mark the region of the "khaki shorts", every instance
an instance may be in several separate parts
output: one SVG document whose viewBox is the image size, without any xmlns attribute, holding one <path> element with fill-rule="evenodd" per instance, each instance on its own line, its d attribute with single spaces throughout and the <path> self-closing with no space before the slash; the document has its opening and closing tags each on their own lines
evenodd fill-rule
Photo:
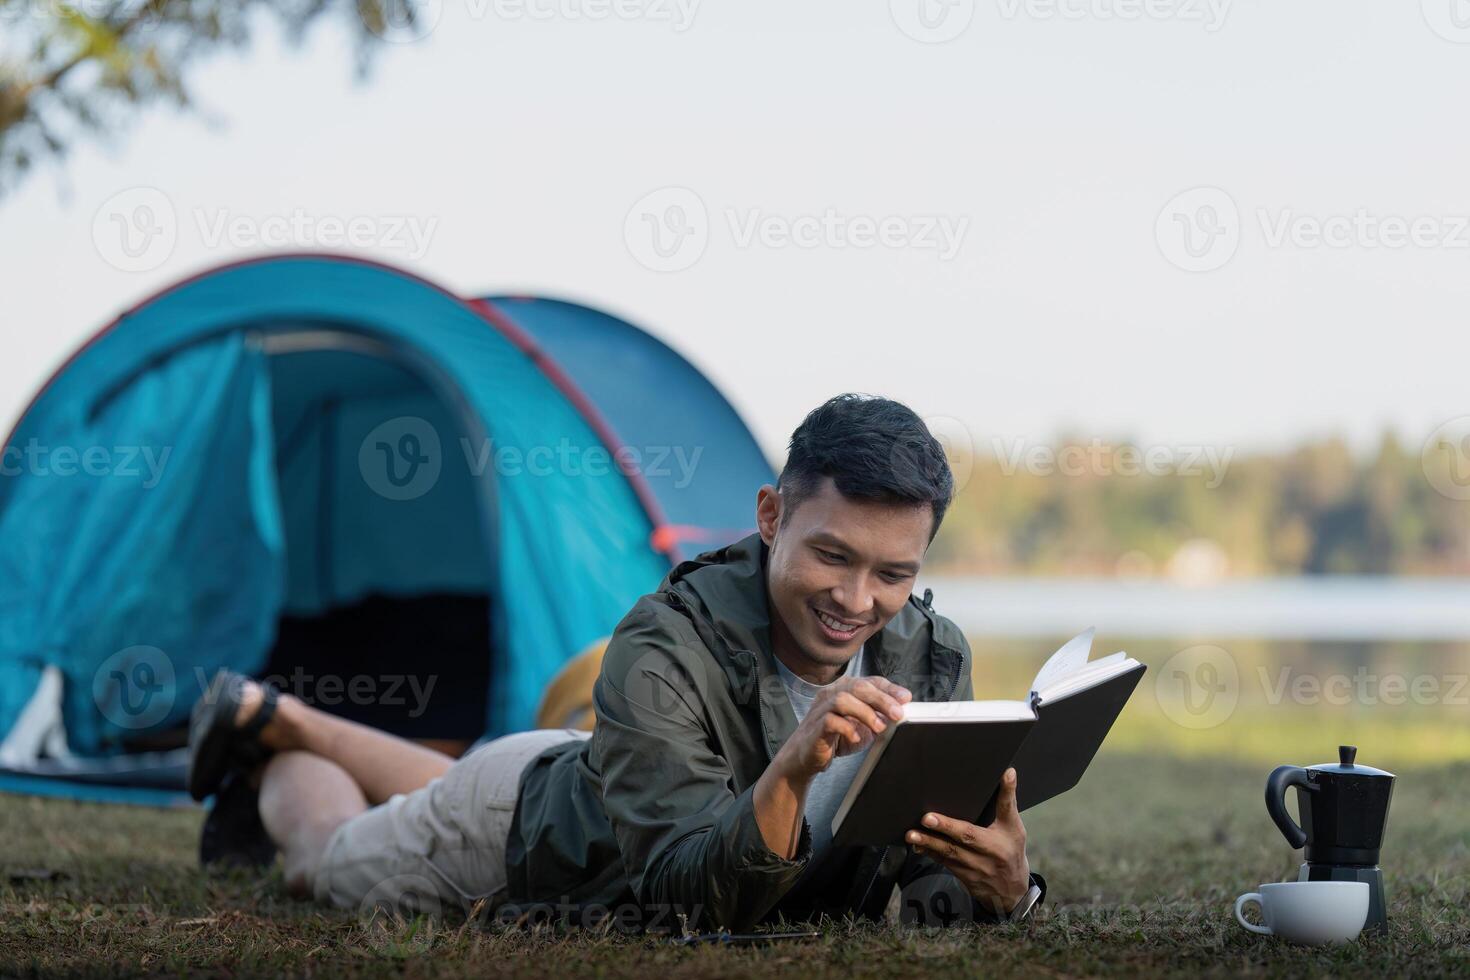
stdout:
<svg viewBox="0 0 1470 980">
<path fill-rule="evenodd" d="M 370 909 L 381 907 L 403 914 L 435 914 L 455 906 L 469 911 L 479 899 L 494 899 L 507 888 L 506 847 L 523 772 L 533 758 L 555 745 L 589 737 L 589 732 L 567 729 L 520 732 L 491 741 L 461 758 L 442 776 L 410 794 L 399 794 L 342 824 L 330 838 L 314 877 L 313 890 L 317 900 L 342 908 Z"/>
</svg>

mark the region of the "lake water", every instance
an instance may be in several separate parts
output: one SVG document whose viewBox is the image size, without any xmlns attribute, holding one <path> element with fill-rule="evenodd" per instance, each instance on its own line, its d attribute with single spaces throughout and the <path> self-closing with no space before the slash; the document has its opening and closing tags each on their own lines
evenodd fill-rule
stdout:
<svg viewBox="0 0 1470 980">
<path fill-rule="evenodd" d="M 1470 640 L 1470 578 L 1340 577 L 1233 580 L 1199 588 L 1153 580 L 944 577 L 931 575 L 918 585 L 934 589 L 934 607 L 971 635 L 1067 637 L 1093 625 L 1104 635 L 1139 637 L 1451 641 Z"/>
<path fill-rule="evenodd" d="M 1198 588 L 1156 580 L 1022 579 L 928 576 L 919 586 L 934 589 L 934 607 L 963 628 L 974 652 L 977 697 L 1020 697 L 1053 648 L 1090 626 L 1098 628 L 1093 657 L 1123 649 L 1150 668 L 1108 741 L 1117 749 L 1252 759 L 1262 764 L 1262 778 L 1276 763 L 1330 760 L 1339 744 L 1360 745 L 1363 760 L 1395 772 L 1408 766 L 1448 763 L 1470 758 L 1470 579 L 1344 577 L 1236 580 Z"/>
</svg>

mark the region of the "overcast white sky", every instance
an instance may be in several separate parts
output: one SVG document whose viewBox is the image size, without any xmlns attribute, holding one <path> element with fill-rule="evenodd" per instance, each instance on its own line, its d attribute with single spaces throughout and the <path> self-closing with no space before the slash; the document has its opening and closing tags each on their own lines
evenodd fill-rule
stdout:
<svg viewBox="0 0 1470 980">
<path fill-rule="evenodd" d="M 1173 445 L 1274 446 L 1333 432 L 1368 445 L 1389 425 L 1417 447 L 1444 420 L 1470 412 L 1470 179 L 1470 3 L 1465 0 L 921 0 L 667 0 L 618 0 L 624 16 L 571 0 L 442 0 L 427 38 L 384 46 L 368 81 L 355 82 L 344 32 L 322 23 L 294 50 L 267 33 L 249 52 L 210 59 L 193 76 L 209 118 L 151 109 L 112 147 L 82 146 L 62 167 L 39 170 L 0 206 L 0 430 L 69 350 L 127 305 L 192 271 L 264 250 L 228 227 L 269 230 L 299 214 L 290 246 L 312 248 L 328 219 L 375 218 L 365 252 L 466 293 L 513 291 L 573 297 L 633 318 L 708 369 L 775 455 L 805 410 L 841 389 L 882 392 L 966 426 L 983 449 L 995 438 L 1049 439 L 1060 430 Z M 161 198 L 176 237 L 132 259 L 119 252 L 117 215 L 132 221 Z M 400 217 L 431 233 L 417 243 L 394 233 Z"/>
</svg>

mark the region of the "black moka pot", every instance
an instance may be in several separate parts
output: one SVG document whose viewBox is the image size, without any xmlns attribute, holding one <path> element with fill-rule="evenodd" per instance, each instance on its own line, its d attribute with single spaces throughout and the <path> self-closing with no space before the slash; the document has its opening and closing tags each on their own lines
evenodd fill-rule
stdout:
<svg viewBox="0 0 1470 980">
<path fill-rule="evenodd" d="M 1293 849 L 1305 846 L 1305 860 L 1299 875 L 1299 881 L 1337 880 L 1367 882 L 1370 886 L 1370 904 L 1365 929 L 1386 927 L 1387 917 L 1381 872 L 1378 865 L 1395 778 L 1393 774 L 1370 767 L 1355 764 L 1356 746 L 1339 746 L 1340 762 L 1306 767 L 1280 766 L 1269 775 L 1264 797 L 1270 815 Z M 1285 792 L 1288 786 L 1296 786 L 1301 826 L 1293 822 L 1285 806 Z"/>
</svg>

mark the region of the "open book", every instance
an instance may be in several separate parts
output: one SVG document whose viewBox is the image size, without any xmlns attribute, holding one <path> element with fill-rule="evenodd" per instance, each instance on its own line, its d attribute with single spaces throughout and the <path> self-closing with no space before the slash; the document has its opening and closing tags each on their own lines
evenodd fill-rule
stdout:
<svg viewBox="0 0 1470 980">
<path fill-rule="evenodd" d="M 843 845 L 900 844 L 908 830 L 918 827 L 924 813 L 935 812 L 985 825 L 992 821 L 1001 778 L 1008 767 L 1016 767 L 1018 806 L 1023 810 L 1072 788 L 1080 779 L 1143 674 L 1145 666 L 1122 652 L 1089 662 L 1094 629 L 1089 629 L 1065 644 L 1046 661 L 1032 683 L 1029 699 L 1018 701 L 913 702 L 905 706 L 903 720 L 889 726 L 872 744 L 833 820 L 834 844 Z"/>
</svg>

